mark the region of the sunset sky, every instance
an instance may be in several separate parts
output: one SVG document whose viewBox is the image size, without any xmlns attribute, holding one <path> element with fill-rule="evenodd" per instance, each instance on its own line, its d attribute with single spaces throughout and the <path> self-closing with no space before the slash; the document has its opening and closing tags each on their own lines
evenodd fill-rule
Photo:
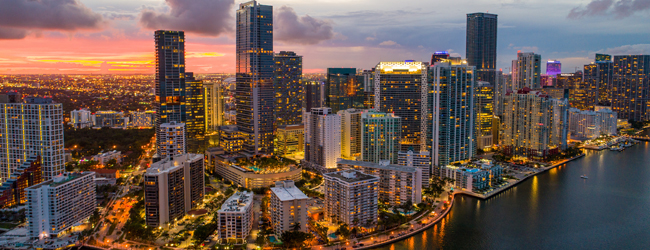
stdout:
<svg viewBox="0 0 650 250">
<path fill-rule="evenodd" d="M 499 15 L 498 48 L 498 66 L 506 72 L 517 51 L 541 53 L 543 60 L 562 60 L 564 72 L 574 72 L 575 68 L 591 62 L 595 53 L 626 54 L 650 54 L 650 0 L 595 0 L 573 1 L 551 0 L 461 0 L 449 1 L 427 0 L 263 0 L 259 3 L 274 6 L 275 51 L 290 50 L 303 56 L 304 73 L 323 72 L 329 67 L 352 67 L 369 69 L 381 61 L 413 59 L 428 61 L 435 50 L 446 50 L 457 56 L 465 57 L 465 22 L 467 13 L 488 11 Z M 201 73 L 235 72 L 234 15 L 238 4 L 245 1 L 207 0 L 4 0 L 0 9 L 0 74 L 39 73 L 154 73 L 154 52 L 153 30 L 160 29 L 186 30 L 186 70 Z"/>
</svg>

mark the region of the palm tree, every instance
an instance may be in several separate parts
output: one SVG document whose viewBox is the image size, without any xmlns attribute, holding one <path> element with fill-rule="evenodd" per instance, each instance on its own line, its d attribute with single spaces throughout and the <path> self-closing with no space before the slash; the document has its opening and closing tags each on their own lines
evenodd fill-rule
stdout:
<svg viewBox="0 0 650 250">
<path fill-rule="evenodd" d="M 299 231 L 301 228 L 301 226 L 299 222 L 297 222 L 293 224 L 292 229 L 294 231 Z"/>
</svg>

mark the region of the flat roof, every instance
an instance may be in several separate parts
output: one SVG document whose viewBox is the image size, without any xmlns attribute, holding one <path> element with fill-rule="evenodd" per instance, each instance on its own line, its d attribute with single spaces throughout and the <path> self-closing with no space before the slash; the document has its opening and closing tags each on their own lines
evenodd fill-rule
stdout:
<svg viewBox="0 0 650 250">
<path fill-rule="evenodd" d="M 47 186 L 56 187 L 74 180 L 88 175 L 94 175 L 95 173 L 91 171 L 85 171 L 87 172 L 73 173 L 68 173 L 65 175 L 60 174 L 60 175 L 53 177 L 53 179 L 34 185 L 27 188 L 25 189 L 35 189 L 39 188 L 43 186 Z"/>
<path fill-rule="evenodd" d="M 384 165 L 378 163 L 361 161 L 357 161 L 342 159 L 341 159 L 337 161 L 337 164 L 341 164 L 359 166 L 371 168 L 390 170 L 404 172 L 414 173 L 418 170 L 415 168 L 399 165 L 390 164 Z"/>
<path fill-rule="evenodd" d="M 309 199 L 309 197 L 304 194 L 300 189 L 294 186 L 289 188 L 281 187 L 274 187 L 270 188 L 273 193 L 282 201 L 296 200 L 301 199 Z"/>
<path fill-rule="evenodd" d="M 369 175 L 357 170 L 342 170 L 344 171 L 340 171 L 324 174 L 324 176 L 326 176 L 338 179 L 348 183 L 351 183 L 365 181 L 374 179 L 378 181 L 379 179 L 380 178 L 372 175 Z M 347 172 L 354 172 L 354 178 L 349 178 L 344 175 Z"/>
<path fill-rule="evenodd" d="M 164 159 L 157 162 L 151 164 L 151 167 L 147 169 L 145 174 L 157 174 L 162 172 L 169 171 L 177 167 L 181 166 L 181 162 L 192 162 L 199 159 L 203 159 L 203 154 L 195 154 L 187 153 L 187 154 L 172 156 L 174 157 L 168 157 Z"/>
<path fill-rule="evenodd" d="M 237 192 L 231 196 L 222 204 L 221 208 L 218 212 L 222 213 L 229 212 L 240 212 L 244 211 L 247 207 L 251 206 L 253 199 L 253 192 L 242 191 L 244 192 Z"/>
</svg>

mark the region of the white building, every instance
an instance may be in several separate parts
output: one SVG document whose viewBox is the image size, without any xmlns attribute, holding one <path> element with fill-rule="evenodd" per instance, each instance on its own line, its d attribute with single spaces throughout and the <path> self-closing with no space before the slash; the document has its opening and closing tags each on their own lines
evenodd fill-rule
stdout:
<svg viewBox="0 0 650 250">
<path fill-rule="evenodd" d="M 4 181 L 32 155 L 42 155 L 42 179 L 46 181 L 63 172 L 65 161 L 62 105 L 54 102 L 51 98 L 29 97 L 23 102 L 19 99 L 19 94 L 11 91 L 11 95 L 17 96 L 8 100 L 7 95 L 0 95 L 0 148 L 2 152 L 0 156 L 0 184 Z"/>
<path fill-rule="evenodd" d="M 155 111 L 151 110 L 146 110 L 148 111 L 141 111 L 143 112 L 136 111 L 130 112 L 130 118 L 128 126 L 130 127 L 147 128 L 153 128 L 155 124 L 154 125 L 155 115 Z"/>
<path fill-rule="evenodd" d="M 244 191 L 235 193 L 224 202 L 220 210 L 217 212 L 218 216 L 217 220 L 218 226 L 218 237 L 221 243 L 236 243 L 245 240 L 249 235 L 253 225 L 254 219 L 252 202 L 253 204 L 253 193 Z"/>
<path fill-rule="evenodd" d="M 26 188 L 25 191 L 27 194 L 26 215 L 28 223 L 28 236 L 31 238 L 53 238 L 62 236 L 69 229 L 74 226 L 78 225 L 92 215 L 96 207 L 96 197 L 94 177 L 96 173 L 90 172 L 84 172 L 80 173 L 72 173 L 60 174 L 45 182 Z"/>
<path fill-rule="evenodd" d="M 305 122 L 304 126 L 305 166 L 324 172 L 330 171 L 336 169 L 336 161 L 341 155 L 341 120 L 339 115 L 331 113 L 331 108 L 323 107 L 325 108 L 312 108 L 310 112 L 306 112 L 303 116 Z"/>
<path fill-rule="evenodd" d="M 93 121 L 93 128 L 101 128 L 106 127 L 120 129 L 126 129 L 129 123 L 129 117 L 125 116 L 123 112 L 109 111 L 97 111 L 91 118 Z"/>
<path fill-rule="evenodd" d="M 307 196 L 295 186 L 294 181 L 289 180 L 285 181 L 280 181 L 276 182 L 275 187 L 271 187 L 271 198 L 270 205 L 271 223 L 276 235 L 280 235 L 285 231 L 289 231 L 293 230 L 295 225 L 299 225 L 302 232 L 307 232 L 308 219 L 307 214 L 308 203 L 309 197 Z"/>
<path fill-rule="evenodd" d="M 341 118 L 341 157 L 345 159 L 356 160 L 360 159 L 362 147 L 361 142 L 362 138 L 361 133 L 361 115 L 364 110 L 356 109 L 339 110 L 337 113 Z"/>
<path fill-rule="evenodd" d="M 372 228 L 376 225 L 378 213 L 379 177 L 366 174 L 357 170 L 345 170 L 341 171 L 328 173 L 323 175 L 324 179 L 324 190 L 325 200 L 324 213 L 325 219 L 334 222 L 342 222 L 352 226 L 360 226 L 368 228 Z"/>
<path fill-rule="evenodd" d="M 78 109 L 80 110 L 75 110 L 71 111 L 70 116 L 70 124 L 75 128 L 89 128 L 93 126 L 92 116 L 90 111 L 86 109 Z"/>
<path fill-rule="evenodd" d="M 100 153 L 94 156 L 92 156 L 92 160 L 95 161 L 99 162 L 99 164 L 104 165 L 109 161 L 113 159 L 115 159 L 117 163 L 121 163 L 121 152 L 119 151 L 114 150 L 108 152 Z"/>
<path fill-rule="evenodd" d="M 181 218 L 189 211 L 199 205 L 202 201 L 204 194 L 204 158 L 203 154 L 183 154 L 164 159 L 154 163 L 148 168 L 144 174 L 144 189 L 145 203 L 146 225 L 156 227 L 166 225 L 166 223 L 171 223 Z"/>
<path fill-rule="evenodd" d="M 392 206 L 401 206 L 409 201 L 413 204 L 417 204 L 421 202 L 422 192 L 422 169 L 391 164 L 387 160 L 381 161 L 378 163 L 362 161 L 356 161 L 340 159 L 338 165 L 340 169 L 354 169 L 362 171 L 363 173 L 379 177 L 379 193 L 378 200 Z"/>
<path fill-rule="evenodd" d="M 398 153 L 398 165 L 406 166 L 408 167 L 421 169 L 422 175 L 422 183 L 421 185 L 423 189 L 429 187 L 429 181 L 431 178 L 431 160 L 430 153 L 427 151 L 414 152 L 410 150 L 406 152 L 403 151 Z"/>
<path fill-rule="evenodd" d="M 160 131 L 159 135 L 160 139 L 158 151 L 158 156 L 162 159 L 167 157 L 186 153 L 186 129 L 184 123 L 179 123 L 172 121 L 173 122 L 165 123 L 160 125 Z"/>
<path fill-rule="evenodd" d="M 517 55 L 517 59 L 512 61 L 512 84 L 514 89 L 521 89 L 525 87 L 532 89 L 537 89 L 541 88 L 541 55 L 530 52 L 524 53 L 519 52 Z"/>
<path fill-rule="evenodd" d="M 588 140 L 597 138 L 602 134 L 611 136 L 617 134 L 617 113 L 612 111 L 611 109 L 600 109 L 597 111 L 584 111 L 574 108 L 569 108 L 569 134 L 571 135 L 571 139 L 584 140 Z"/>
</svg>

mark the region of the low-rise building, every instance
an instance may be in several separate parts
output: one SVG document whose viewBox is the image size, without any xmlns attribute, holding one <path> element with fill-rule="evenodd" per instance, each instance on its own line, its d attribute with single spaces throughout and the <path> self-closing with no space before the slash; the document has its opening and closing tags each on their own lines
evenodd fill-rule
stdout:
<svg viewBox="0 0 650 250">
<path fill-rule="evenodd" d="M 129 123 L 129 119 L 127 115 L 126 117 L 123 112 L 109 111 L 97 111 L 91 118 L 93 122 L 93 128 L 99 129 L 105 127 L 121 129 L 126 129 Z"/>
<path fill-rule="evenodd" d="M 379 193 L 378 200 L 392 206 L 397 206 L 402 205 L 410 201 L 413 205 L 421 202 L 422 192 L 422 170 L 418 168 L 390 164 L 388 160 L 381 161 L 378 163 L 340 159 L 337 161 L 339 169 L 354 169 L 362 171 L 363 173 L 379 177 Z"/>
<path fill-rule="evenodd" d="M 94 169 L 90 171 L 96 172 L 95 173 L 95 176 L 98 178 L 105 178 L 116 179 L 120 177 L 120 175 L 119 170 L 115 169 Z"/>
<path fill-rule="evenodd" d="M 247 163 L 243 160 L 247 159 L 245 156 L 237 154 L 230 154 L 228 155 L 217 155 L 215 158 L 215 172 L 225 179 L 234 183 L 250 189 L 257 188 L 267 188 L 273 186 L 276 181 L 283 181 L 288 180 L 299 181 L 302 177 L 302 168 L 295 164 L 291 163 L 287 163 L 279 167 L 275 167 L 271 169 L 261 168 L 252 164 Z M 240 161 L 245 162 L 243 165 Z"/>
<path fill-rule="evenodd" d="M 140 112 L 136 111 L 130 112 L 130 121 L 129 126 L 131 127 L 142 128 L 150 128 L 154 127 L 155 115 L 155 111 L 151 110 L 150 110 Z"/>
<path fill-rule="evenodd" d="M 16 205 L 21 205 L 27 203 L 27 198 L 25 192 L 25 188 L 38 184 L 42 182 L 42 165 L 40 156 L 35 156 L 33 155 L 26 160 L 23 164 L 12 173 L 9 179 L 0 185 L 0 209 Z"/>
<path fill-rule="evenodd" d="M 113 150 L 113 151 L 106 152 L 100 153 L 94 156 L 92 156 L 92 161 L 97 161 L 100 165 L 104 165 L 105 166 L 109 161 L 114 159 L 119 164 L 122 160 L 120 151 Z"/>
<path fill-rule="evenodd" d="M 301 190 L 297 188 L 292 180 L 288 180 L 286 181 L 280 181 L 276 182 L 275 187 L 271 188 L 270 212 L 271 216 L 271 223 L 276 235 L 280 235 L 285 231 L 290 231 L 298 227 L 300 231 L 307 232 L 307 226 L 308 222 L 307 211 L 309 197 L 304 194 Z"/>
<path fill-rule="evenodd" d="M 204 156 L 201 154 L 184 154 L 166 158 L 151 165 L 144 174 L 144 193 L 146 225 L 156 227 L 165 225 L 183 217 L 186 213 L 200 204 L 204 195 Z"/>
<path fill-rule="evenodd" d="M 253 193 L 244 191 L 235 193 L 224 202 L 221 208 L 217 213 L 218 217 L 217 219 L 218 227 L 218 238 L 221 243 L 240 243 L 248 237 L 252 228 L 254 220 L 253 211 Z"/>
<path fill-rule="evenodd" d="M 26 216 L 28 224 L 28 235 L 32 238 L 55 238 L 63 236 L 66 231 L 90 217 L 93 213 L 96 207 L 96 197 L 94 177 L 95 172 L 83 172 L 79 173 L 66 173 L 57 175 L 51 180 L 26 188 L 27 198 L 27 207 Z"/>
<path fill-rule="evenodd" d="M 324 192 L 325 200 L 324 213 L 325 219 L 334 222 L 342 222 L 352 226 L 361 226 L 367 228 L 374 228 L 377 222 L 378 212 L 379 177 L 366 174 L 357 170 L 343 170 L 324 174 Z"/>
<path fill-rule="evenodd" d="M 276 155 L 285 156 L 297 153 L 304 152 L 304 126 L 301 124 L 297 124 L 295 125 L 284 125 L 278 126 L 277 131 L 275 137 L 274 146 L 274 150 Z"/>
<path fill-rule="evenodd" d="M 589 140 L 594 139 L 602 135 L 612 136 L 617 134 L 617 113 L 607 108 L 602 108 L 597 111 L 584 111 L 574 108 L 569 108 L 569 132 L 571 139 L 582 140 Z"/>
<path fill-rule="evenodd" d="M 78 109 L 80 110 L 75 110 L 71 111 L 70 116 L 70 123 L 68 123 L 74 127 L 72 128 L 89 128 L 93 126 L 93 124 L 91 112 L 87 109 Z"/>
<path fill-rule="evenodd" d="M 474 191 L 485 190 L 495 186 L 501 183 L 501 177 L 503 169 L 502 166 L 495 164 L 488 160 L 483 159 L 478 161 L 473 162 L 462 165 L 449 165 L 441 167 L 441 177 L 455 180 L 453 184 L 455 188 L 468 191 Z"/>
<path fill-rule="evenodd" d="M 238 130 L 237 125 L 225 125 L 219 127 L 219 146 L 223 148 L 226 153 L 229 154 L 240 152 L 242 149 L 244 139 L 242 133 Z"/>
</svg>

